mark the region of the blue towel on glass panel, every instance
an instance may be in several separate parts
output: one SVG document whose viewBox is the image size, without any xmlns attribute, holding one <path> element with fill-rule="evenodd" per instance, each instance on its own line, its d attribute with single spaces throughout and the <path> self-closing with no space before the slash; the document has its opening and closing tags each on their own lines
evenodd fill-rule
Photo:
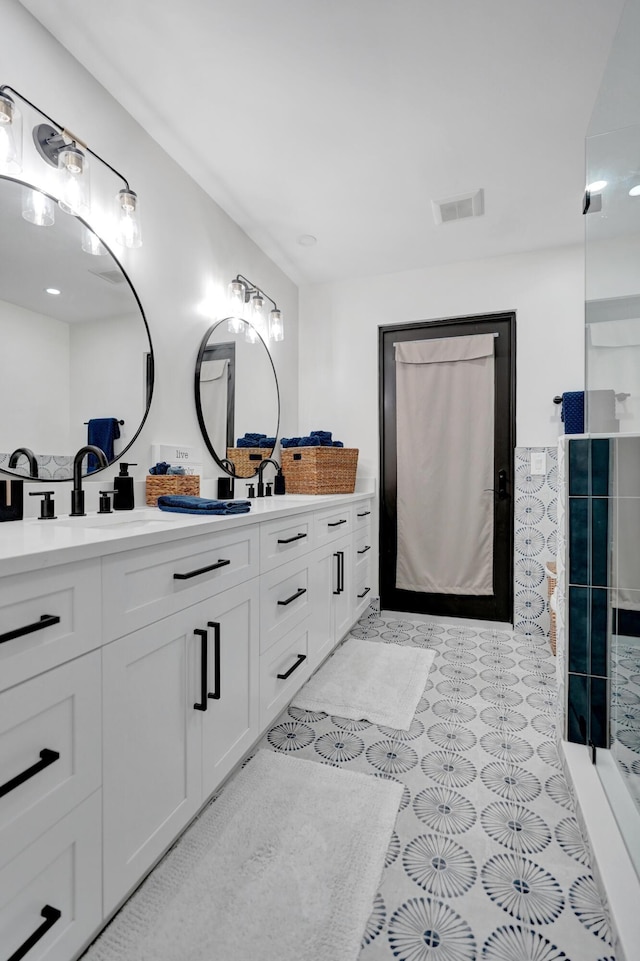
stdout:
<svg viewBox="0 0 640 961">
<path fill-rule="evenodd" d="M 566 434 L 580 434 L 584 433 L 584 391 L 563 392 L 562 399 L 562 403 L 561 418 L 564 423 Z"/>
<path fill-rule="evenodd" d="M 88 420 L 87 443 L 99 447 L 104 453 L 110 464 L 114 459 L 114 441 L 120 437 L 120 430 L 117 418 L 97 418 Z M 94 454 L 89 454 L 87 472 L 89 473 L 94 471 L 99 467 L 97 459 Z"/>
<path fill-rule="evenodd" d="M 248 513 L 251 507 L 250 500 L 217 500 L 185 495 L 162 495 L 158 498 L 157 505 L 162 511 L 206 515 L 227 515 Z"/>
</svg>

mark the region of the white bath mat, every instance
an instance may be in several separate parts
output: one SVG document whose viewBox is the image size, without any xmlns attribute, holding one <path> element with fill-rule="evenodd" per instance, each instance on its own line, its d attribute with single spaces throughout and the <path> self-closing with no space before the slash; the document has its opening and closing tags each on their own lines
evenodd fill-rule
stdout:
<svg viewBox="0 0 640 961">
<path fill-rule="evenodd" d="M 320 711 L 356 720 L 366 719 L 373 723 L 408 731 L 426 683 L 427 677 L 435 655 L 434 651 L 358 639 L 349 638 L 301 689 L 292 702 L 297 707 L 312 711 Z"/>
<path fill-rule="evenodd" d="M 89 951 L 82 961 L 302 961 L 355 961 L 376 894 L 402 793 L 401 784 L 261 750 L 232 780 L 137 891 Z"/>
</svg>

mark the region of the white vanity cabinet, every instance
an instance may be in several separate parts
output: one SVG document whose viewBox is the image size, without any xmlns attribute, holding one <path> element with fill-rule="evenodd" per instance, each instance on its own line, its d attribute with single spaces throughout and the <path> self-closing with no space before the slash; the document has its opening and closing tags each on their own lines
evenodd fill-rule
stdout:
<svg viewBox="0 0 640 961">
<path fill-rule="evenodd" d="M 110 912 L 161 854 L 258 737 L 258 586 L 255 578 L 110 643 L 103 648 L 104 739 L 104 913 Z"/>
<path fill-rule="evenodd" d="M 8 958 L 27 943 L 26 961 L 73 961 L 153 866 L 367 607 L 373 588 L 371 496 L 326 498 L 256 503 L 251 516 L 206 521 L 178 518 L 174 526 L 140 526 L 146 536 L 128 536 L 122 524 L 103 540 L 99 532 L 25 522 L 12 556 L 0 541 L 0 946 Z M 40 536 L 64 549 L 43 554 Z M 33 560 L 23 545 L 31 538 Z"/>
</svg>

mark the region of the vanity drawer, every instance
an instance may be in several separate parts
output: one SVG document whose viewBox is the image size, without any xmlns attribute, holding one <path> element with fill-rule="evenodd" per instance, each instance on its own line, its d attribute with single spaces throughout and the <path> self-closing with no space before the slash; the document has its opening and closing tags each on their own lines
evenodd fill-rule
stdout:
<svg viewBox="0 0 640 961">
<path fill-rule="evenodd" d="M 0 944 L 3 958 L 13 956 L 38 930 L 41 936 L 24 956 L 26 961 L 69 961 L 86 945 L 102 921 L 100 795 L 97 791 L 0 870 Z"/>
<path fill-rule="evenodd" d="M 94 651 L 0 694 L 0 864 L 9 860 L 32 840 L 65 815 L 101 784 L 101 714 L 100 651 Z"/>
<path fill-rule="evenodd" d="M 358 531 L 365 527 L 370 526 L 373 518 L 372 505 L 370 501 L 368 501 L 354 505 L 352 508 L 354 515 L 354 527 L 356 531 Z"/>
<path fill-rule="evenodd" d="M 100 563 L 96 560 L 59 566 L 54 568 L 0 578 L 0 690 L 8 688 L 101 645 L 101 608 Z"/>
<path fill-rule="evenodd" d="M 260 657 L 260 725 L 262 729 L 281 711 L 311 674 L 312 665 L 309 653 L 309 622 L 305 620 L 273 645 L 271 649 Z"/>
<path fill-rule="evenodd" d="M 361 617 L 364 612 L 368 607 L 373 595 L 371 573 L 371 565 L 367 563 L 357 570 L 355 584 L 354 598 L 355 612 L 355 619 Z"/>
<path fill-rule="evenodd" d="M 332 508 L 318 512 L 315 518 L 315 535 L 316 545 L 320 547 L 332 542 L 353 530 L 353 515 L 351 506 L 345 506 L 341 509 Z"/>
<path fill-rule="evenodd" d="M 365 530 L 356 532 L 355 541 L 355 550 L 354 557 L 356 569 L 356 581 L 358 578 L 358 573 L 361 568 L 368 565 L 373 553 L 373 548 L 370 527 Z"/>
<path fill-rule="evenodd" d="M 307 617 L 312 610 L 310 587 L 311 583 L 310 560 L 306 558 L 300 558 L 279 567 L 263 575 L 260 579 L 260 649 L 262 653 L 272 647 L 282 636 Z"/>
<path fill-rule="evenodd" d="M 310 551 L 314 547 L 313 513 L 304 513 L 293 519 L 285 518 L 267 522 L 260 524 L 261 572 L 268 571 Z"/>
<path fill-rule="evenodd" d="M 259 571 L 259 541 L 257 524 L 229 531 L 180 540 L 152 548 L 143 548 L 105 558 L 103 562 L 103 578 L 105 594 L 113 599 L 104 612 L 105 640 L 110 641 L 147 625 L 256 576 Z"/>
</svg>

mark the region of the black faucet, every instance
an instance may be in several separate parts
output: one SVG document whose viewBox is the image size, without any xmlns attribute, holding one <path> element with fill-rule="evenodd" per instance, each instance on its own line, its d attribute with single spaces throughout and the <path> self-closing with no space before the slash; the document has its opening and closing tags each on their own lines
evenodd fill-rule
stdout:
<svg viewBox="0 0 640 961">
<path fill-rule="evenodd" d="M 12 452 L 9 458 L 8 468 L 16 468 L 18 460 L 22 454 L 26 457 L 29 463 L 30 475 L 32 477 L 38 477 L 38 467 L 37 460 L 31 449 L 24 447 L 19 447 Z"/>
<path fill-rule="evenodd" d="M 263 470 L 267 464 L 273 464 L 278 472 L 281 472 L 281 467 L 277 460 L 271 458 L 267 458 L 262 461 L 258 469 L 257 497 L 261 497 L 265 496 L 264 493 Z"/>
<path fill-rule="evenodd" d="M 84 516 L 84 491 L 82 490 L 81 479 L 82 462 L 86 454 L 93 454 L 97 459 L 100 467 L 104 468 L 108 467 L 108 461 L 104 452 L 98 447 L 94 445 L 87 445 L 80 448 L 74 456 L 73 467 L 73 488 L 71 496 L 71 511 L 70 516 Z"/>
</svg>

